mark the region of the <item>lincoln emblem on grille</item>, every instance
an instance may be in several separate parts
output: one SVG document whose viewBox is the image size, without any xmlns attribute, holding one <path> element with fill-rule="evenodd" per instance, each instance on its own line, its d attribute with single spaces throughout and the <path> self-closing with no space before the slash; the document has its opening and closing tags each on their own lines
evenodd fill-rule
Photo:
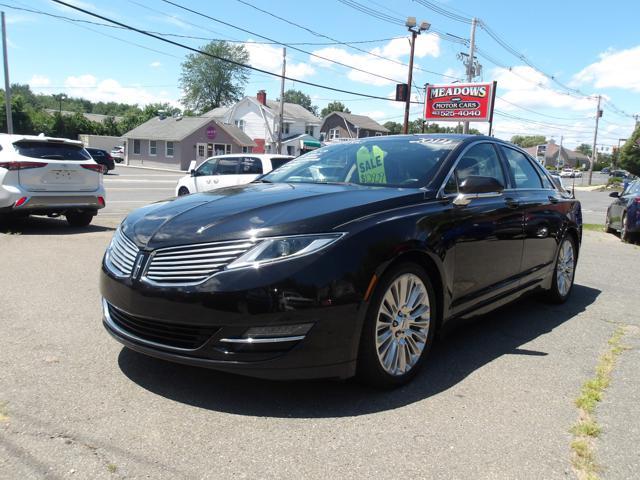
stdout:
<svg viewBox="0 0 640 480">
<path fill-rule="evenodd" d="M 132 278 L 139 278 L 139 275 L 145 259 L 145 256 L 143 252 L 140 252 L 137 256 L 132 273 Z"/>
</svg>

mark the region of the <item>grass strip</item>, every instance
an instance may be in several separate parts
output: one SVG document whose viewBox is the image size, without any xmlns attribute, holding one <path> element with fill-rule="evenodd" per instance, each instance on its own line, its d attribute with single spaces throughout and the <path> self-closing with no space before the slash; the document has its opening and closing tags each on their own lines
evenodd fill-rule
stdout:
<svg viewBox="0 0 640 480">
<path fill-rule="evenodd" d="M 579 479 L 584 480 L 598 480 L 600 469 L 596 461 L 595 455 L 594 440 L 601 434 L 601 429 L 595 418 L 595 408 L 602 399 L 606 388 L 610 385 L 612 373 L 615 367 L 617 358 L 625 348 L 621 343 L 625 333 L 624 327 L 618 327 L 608 341 L 609 348 L 600 358 L 597 364 L 594 377 L 584 382 L 579 396 L 575 401 L 579 414 L 579 419 L 570 430 L 574 437 L 571 443 L 572 457 L 572 463 Z"/>
</svg>

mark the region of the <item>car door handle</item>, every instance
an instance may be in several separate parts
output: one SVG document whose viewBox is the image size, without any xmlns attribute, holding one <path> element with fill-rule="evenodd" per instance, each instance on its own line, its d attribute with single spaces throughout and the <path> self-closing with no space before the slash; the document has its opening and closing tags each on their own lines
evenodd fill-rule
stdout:
<svg viewBox="0 0 640 480">
<path fill-rule="evenodd" d="M 511 208 L 515 208 L 519 207 L 520 203 L 518 200 L 510 197 L 506 198 L 505 197 L 505 202 L 508 207 Z"/>
<path fill-rule="evenodd" d="M 559 202 L 559 199 L 553 196 L 549 196 L 548 198 L 551 203 L 556 204 Z"/>
</svg>

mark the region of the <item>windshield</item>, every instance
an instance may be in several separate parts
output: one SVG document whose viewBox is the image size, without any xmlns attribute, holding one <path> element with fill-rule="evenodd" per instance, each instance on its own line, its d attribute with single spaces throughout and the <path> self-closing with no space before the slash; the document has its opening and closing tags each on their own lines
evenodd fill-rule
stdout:
<svg viewBox="0 0 640 480">
<path fill-rule="evenodd" d="M 262 181 L 294 183 L 354 183 L 352 184 L 416 188 L 424 186 L 433 175 L 439 165 L 460 142 L 449 138 L 416 137 L 412 138 L 401 137 L 392 139 L 388 138 L 378 141 L 352 142 L 326 146 L 298 157 L 263 177 Z"/>
<path fill-rule="evenodd" d="M 91 156 L 87 153 L 83 147 L 79 146 L 62 143 L 56 143 L 33 141 L 21 141 L 14 143 L 14 147 L 18 154 L 32 158 L 63 160 L 73 160 L 78 161 L 91 160 Z"/>
</svg>

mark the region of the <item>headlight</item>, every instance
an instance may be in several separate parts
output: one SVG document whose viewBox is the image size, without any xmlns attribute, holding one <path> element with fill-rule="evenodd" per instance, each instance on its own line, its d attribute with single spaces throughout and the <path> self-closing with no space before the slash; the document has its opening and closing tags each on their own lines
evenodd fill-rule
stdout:
<svg viewBox="0 0 640 480">
<path fill-rule="evenodd" d="M 263 264 L 286 260 L 317 252 L 327 247 L 342 237 L 344 233 L 332 234 L 306 235 L 266 239 L 228 265 L 226 269 L 231 269 L 251 266 L 257 267 Z"/>
</svg>

